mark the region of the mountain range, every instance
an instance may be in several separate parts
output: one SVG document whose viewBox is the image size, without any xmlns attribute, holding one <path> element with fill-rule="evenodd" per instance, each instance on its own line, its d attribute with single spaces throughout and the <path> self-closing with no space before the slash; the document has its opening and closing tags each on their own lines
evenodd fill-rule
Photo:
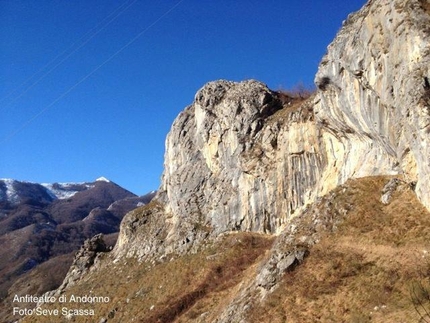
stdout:
<svg viewBox="0 0 430 323">
<path fill-rule="evenodd" d="M 147 204 L 156 192 L 139 197 L 103 177 L 102 177 L 93 182 L 85 183 L 65 183 L 43 184 L 26 182 L 9 179 L 0 179 L 0 290 L 2 299 L 11 294 L 20 293 L 23 289 L 29 292 L 40 294 L 59 286 L 71 264 L 74 254 L 86 239 L 100 233 L 104 234 L 108 246 L 113 246 L 117 238 L 120 221 L 126 213 L 135 208 Z"/>
</svg>

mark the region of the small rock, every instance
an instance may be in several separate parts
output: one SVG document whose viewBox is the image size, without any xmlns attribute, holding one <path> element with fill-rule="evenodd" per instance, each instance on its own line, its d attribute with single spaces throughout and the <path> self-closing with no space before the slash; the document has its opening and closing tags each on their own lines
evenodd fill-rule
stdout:
<svg viewBox="0 0 430 323">
<path fill-rule="evenodd" d="M 395 192 L 397 188 L 400 183 L 400 180 L 396 178 L 392 178 L 384 187 L 382 190 L 381 202 L 386 205 L 389 204 L 393 193 Z"/>
</svg>

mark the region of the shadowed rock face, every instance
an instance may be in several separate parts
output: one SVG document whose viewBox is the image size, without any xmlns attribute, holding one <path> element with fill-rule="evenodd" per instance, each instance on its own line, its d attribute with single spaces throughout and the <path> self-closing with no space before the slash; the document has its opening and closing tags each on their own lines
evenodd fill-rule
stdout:
<svg viewBox="0 0 430 323">
<path fill-rule="evenodd" d="M 78 279 L 93 265 L 96 259 L 98 253 L 108 252 L 108 249 L 103 238 L 103 234 L 97 234 L 91 238 L 86 240 L 79 250 L 75 255 L 72 266 L 70 268 L 62 284 L 56 292 L 59 293 L 68 286 L 72 286 L 75 282 Z M 50 293 L 54 294 L 55 292 Z"/>
</svg>

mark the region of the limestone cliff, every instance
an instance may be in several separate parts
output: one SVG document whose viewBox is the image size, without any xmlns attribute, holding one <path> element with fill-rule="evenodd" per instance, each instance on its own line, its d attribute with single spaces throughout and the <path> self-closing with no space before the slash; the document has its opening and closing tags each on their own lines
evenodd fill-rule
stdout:
<svg viewBox="0 0 430 323">
<path fill-rule="evenodd" d="M 167 137 L 163 178 L 157 199 L 164 207 L 162 225 L 164 234 L 162 252 L 183 251 L 190 250 L 207 237 L 230 231 L 253 231 L 267 233 L 280 233 L 294 215 L 299 214 L 303 206 L 314 201 L 348 179 L 366 176 L 403 174 L 406 181 L 415 183 L 418 197 L 426 207 L 430 207 L 429 182 L 430 166 L 428 162 L 430 155 L 428 134 L 430 122 L 430 87 L 429 2 L 421 0 L 396 1 L 374 0 L 368 2 L 360 11 L 348 17 L 321 63 L 315 79 L 318 93 L 300 104 L 282 101 L 278 93 L 271 91 L 262 83 L 252 80 L 236 83 L 223 80 L 209 83 L 198 91 L 192 104 L 177 117 Z M 116 250 L 117 254 L 133 254 L 124 242 L 134 238 L 126 237 L 130 221 L 126 220 Z M 147 237 L 150 246 L 158 239 Z"/>
<path fill-rule="evenodd" d="M 331 232 L 350 210 L 347 202 L 335 212 L 331 209 L 335 187 L 341 195 L 341 185 L 351 178 L 381 175 L 396 175 L 402 187 L 412 187 L 424 206 L 430 210 L 430 127 L 430 0 L 371 0 L 359 11 L 349 16 L 323 58 L 315 78 L 317 92 L 306 100 L 295 101 L 269 89 L 258 81 L 231 82 L 223 80 L 208 83 L 198 91 L 192 103 L 175 120 L 167 137 L 164 170 L 161 186 L 154 201 L 149 206 L 129 213 L 123 220 L 117 244 L 110 258 L 117 265 L 130 257 L 156 264 L 188 252 L 194 253 L 227 232 L 246 231 L 278 236 L 277 241 L 255 271 L 253 278 L 239 285 L 212 322 L 245 322 L 244 313 L 258 297 L 273 291 L 286 270 L 300 263 L 324 232 Z M 381 204 L 389 203 L 390 197 L 384 188 Z M 206 316 L 195 320 L 205 322 Z"/>
<path fill-rule="evenodd" d="M 430 208 L 429 185 L 430 166 L 429 162 L 430 90 L 430 29 L 429 2 L 425 0 L 391 1 L 368 1 L 362 10 L 349 16 L 336 38 L 328 48 L 328 52 L 321 62 L 315 81 L 319 89 L 315 106 L 315 111 L 318 121 L 323 127 L 323 139 L 329 159 L 327 170 L 323 176 L 324 180 L 330 182 L 340 174 L 343 180 L 349 177 L 355 177 L 396 172 L 404 174 L 407 180 L 417 182 L 416 192 L 423 205 Z"/>
<path fill-rule="evenodd" d="M 215 237 L 221 233 L 233 231 L 252 231 L 272 234 L 280 231 L 294 213 L 313 198 L 322 171 L 327 163 L 325 154 L 319 138 L 320 130 L 313 113 L 313 98 L 303 102 L 296 102 L 291 98 L 282 98 L 279 94 L 268 89 L 266 85 L 254 80 L 237 83 L 223 80 L 209 83 L 196 93 L 194 102 L 181 113 L 175 121 L 166 141 L 165 168 L 161 187 L 156 200 L 165 207 L 161 213 L 165 216 L 162 232 L 164 244 L 163 253 L 182 252 L 198 247 L 207 237 Z M 145 257 L 151 253 L 150 249 L 143 253 L 126 243 L 130 238 L 126 233 L 136 220 L 131 214 L 122 224 L 122 230 L 115 253 Z M 143 234 L 147 240 L 145 250 L 159 239 L 152 235 Z M 155 216 L 149 215 L 147 221 Z"/>
<path fill-rule="evenodd" d="M 288 220 L 290 215 L 306 201 L 308 193 L 316 184 L 323 161 L 317 137 L 318 131 L 313 115 L 311 101 L 293 109 L 286 107 L 287 113 L 279 111 L 284 107 L 277 93 L 272 92 L 262 83 L 252 80 L 238 83 L 223 81 L 210 82 L 199 90 L 192 105 L 183 112 L 174 123 L 166 141 L 165 167 L 160 196 L 167 205 L 167 211 L 175 215 L 174 221 L 179 225 L 191 218 L 196 222 L 203 224 L 216 234 L 227 231 L 256 231 L 270 233 L 276 233 Z"/>
</svg>

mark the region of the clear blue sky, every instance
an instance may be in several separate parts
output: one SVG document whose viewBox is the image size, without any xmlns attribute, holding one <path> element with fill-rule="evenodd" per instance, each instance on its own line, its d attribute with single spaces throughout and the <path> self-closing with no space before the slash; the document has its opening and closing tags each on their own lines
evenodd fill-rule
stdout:
<svg viewBox="0 0 430 323">
<path fill-rule="evenodd" d="M 215 79 L 242 80 L 252 78 L 260 80 L 273 89 L 289 88 L 300 82 L 311 86 L 319 62 L 347 15 L 364 5 L 365 0 L 264 0 L 183 0 L 172 10 L 180 0 L 0 0 L 0 177 L 37 182 L 94 181 L 97 177 L 104 176 L 138 195 L 158 188 L 162 172 L 165 138 L 175 117 L 193 100 L 195 92 L 207 82 Z M 125 46 L 139 35 L 136 41 Z"/>
</svg>

